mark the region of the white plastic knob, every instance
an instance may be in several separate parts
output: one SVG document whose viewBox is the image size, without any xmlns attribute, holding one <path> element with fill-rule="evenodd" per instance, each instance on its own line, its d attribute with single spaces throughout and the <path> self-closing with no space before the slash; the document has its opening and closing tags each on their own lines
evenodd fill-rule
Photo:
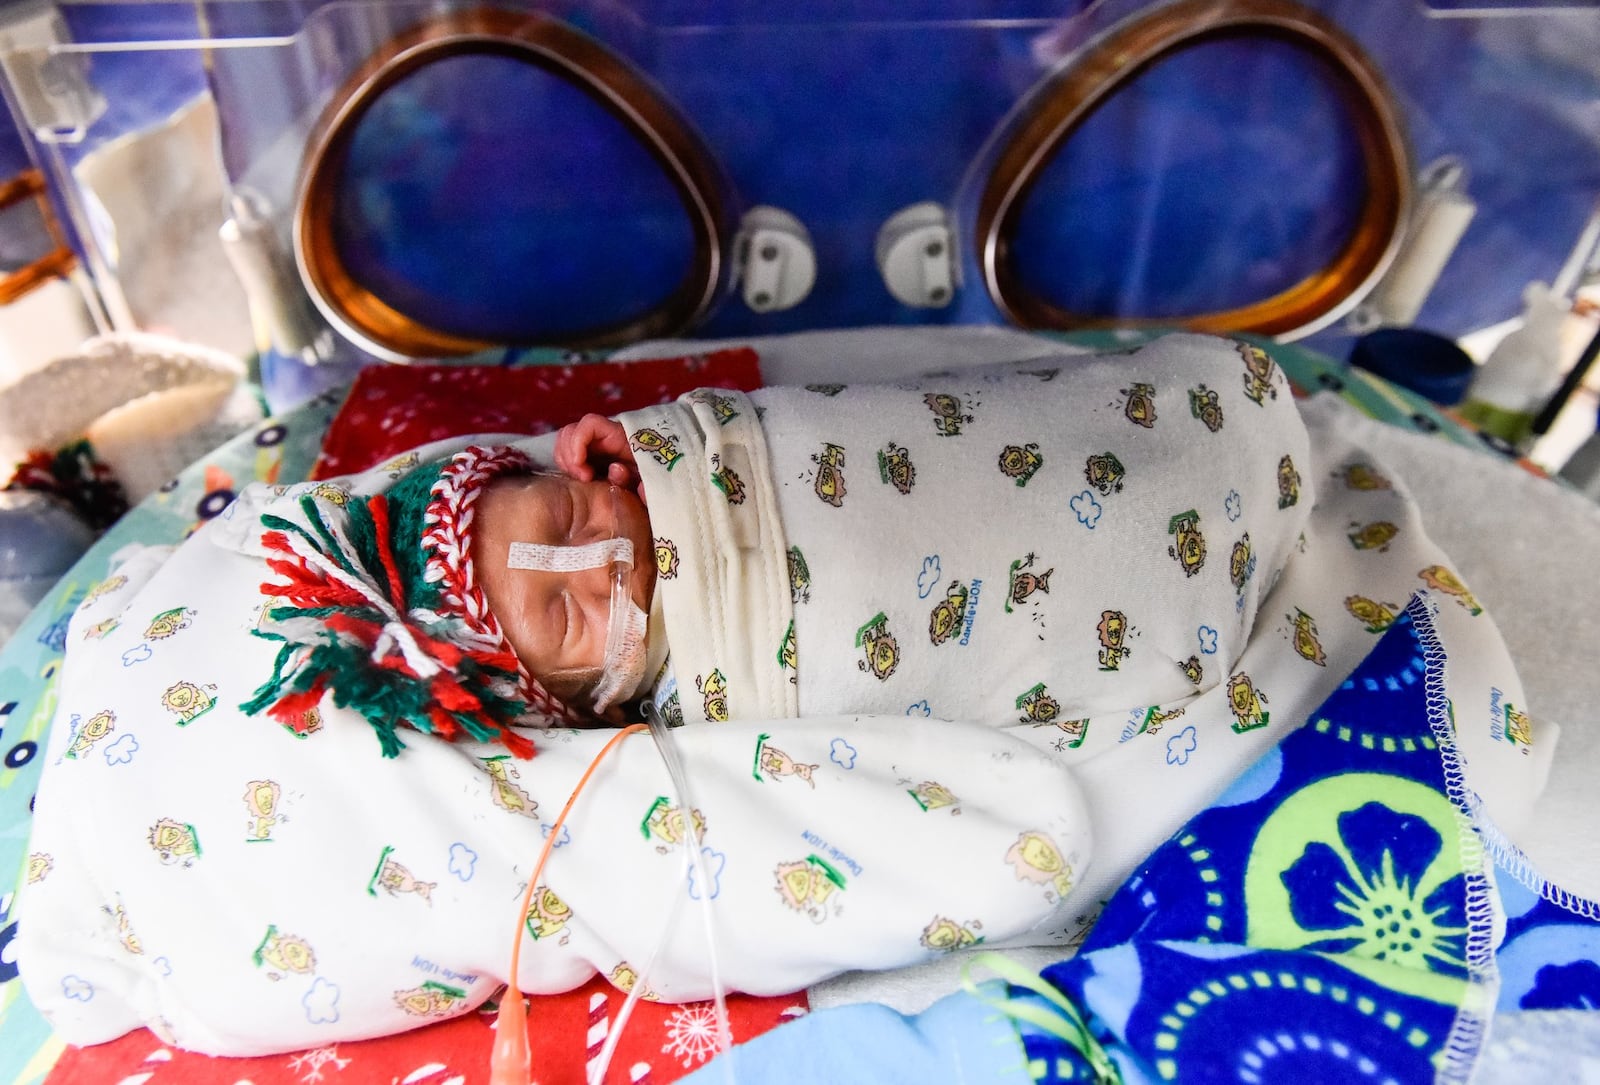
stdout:
<svg viewBox="0 0 1600 1085">
<path fill-rule="evenodd" d="M 740 290 L 745 303 L 756 312 L 784 311 L 800 303 L 810 292 L 815 282 L 816 258 L 809 234 L 798 218 L 779 208 L 762 205 L 750 208 L 743 216 L 736 250 L 740 255 L 740 265 L 737 272 Z"/>
<path fill-rule="evenodd" d="M 879 230 L 875 250 L 878 268 L 891 295 L 905 305 L 922 308 L 939 308 L 950 304 L 956 286 L 949 216 L 941 205 L 931 200 L 905 207 L 888 219 Z"/>
<path fill-rule="evenodd" d="M 1350 315 L 1347 322 L 1348 329 L 1361 334 L 1382 326 L 1408 326 L 1413 324 L 1476 213 L 1477 205 L 1466 193 L 1467 175 L 1462 162 L 1452 156 L 1431 162 L 1418 176 L 1416 204 L 1412 211 L 1402 243 L 1387 271 Z"/>
</svg>

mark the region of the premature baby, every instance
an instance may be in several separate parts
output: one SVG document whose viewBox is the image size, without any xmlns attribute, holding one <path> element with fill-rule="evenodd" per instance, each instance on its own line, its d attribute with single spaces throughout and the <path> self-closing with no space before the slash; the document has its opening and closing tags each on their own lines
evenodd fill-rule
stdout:
<svg viewBox="0 0 1600 1085">
<path fill-rule="evenodd" d="M 1512 696 L 1517 682 L 1487 616 L 1422 532 L 1399 480 L 1332 435 L 1309 436 L 1282 375 L 1260 348 L 1206 337 L 1174 336 L 1106 357 L 1059 355 L 894 384 L 702 391 L 612 420 L 591 416 L 550 437 L 451 442 L 418 450 L 358 477 L 250 492 L 181 546 L 131 554 L 74 616 L 37 809 L 17 945 L 28 992 L 68 1042 L 99 1042 L 146 1023 L 184 1047 L 247 1055 L 390 1032 L 475 1008 L 504 984 L 505 926 L 524 923 L 520 989 L 559 992 L 600 973 L 668 1001 L 707 997 L 707 947 L 699 923 L 678 922 L 644 979 L 675 895 L 711 903 L 724 982 L 757 995 L 792 991 L 848 969 L 897 967 L 971 945 L 1073 944 L 1132 866 L 1324 700 L 1418 587 L 1435 588 L 1457 668 L 1449 692 L 1474 771 L 1506 766 L 1498 793 L 1509 810 L 1532 802 L 1549 746 L 1528 757 L 1491 734 L 1489 689 Z M 526 916 L 511 915 L 556 812 L 607 736 L 573 724 L 620 721 L 644 701 L 675 729 L 694 793 L 679 796 L 648 740 L 625 740 L 574 809 Z M 703 873 L 685 873 L 684 843 L 700 848 Z"/>
</svg>

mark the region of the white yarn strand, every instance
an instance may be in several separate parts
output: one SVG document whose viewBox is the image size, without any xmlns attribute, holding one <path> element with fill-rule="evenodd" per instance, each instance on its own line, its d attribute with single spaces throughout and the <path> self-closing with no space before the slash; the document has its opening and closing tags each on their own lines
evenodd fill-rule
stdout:
<svg viewBox="0 0 1600 1085">
<path fill-rule="evenodd" d="M 397 647 L 410 666 L 422 677 L 431 677 L 439 673 L 440 667 L 424 653 L 395 607 L 379 593 L 369 581 L 349 574 L 335 562 L 315 548 L 311 542 L 297 533 L 286 533 L 292 551 L 304 561 L 327 577 L 357 592 L 385 617 L 386 621 L 370 655 L 374 663 L 380 662 L 388 653 L 391 646 Z"/>
</svg>

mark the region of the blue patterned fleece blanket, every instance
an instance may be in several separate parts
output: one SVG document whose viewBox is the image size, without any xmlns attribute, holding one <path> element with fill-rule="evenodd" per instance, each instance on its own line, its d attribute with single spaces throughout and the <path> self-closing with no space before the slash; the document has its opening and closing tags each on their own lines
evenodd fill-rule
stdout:
<svg viewBox="0 0 1600 1085">
<path fill-rule="evenodd" d="M 1467 1081 L 1475 1071 L 1493 1014 L 1529 1009 L 1600 1008 L 1600 926 L 1591 903 L 1567 897 L 1531 876 L 1524 860 L 1474 814 L 1474 797 L 1464 789 L 1441 677 L 1445 654 L 1433 634 L 1429 601 L 1419 596 L 1321 709 L 1159 848 L 1111 898 L 1077 954 L 1032 976 L 999 957 L 986 960 L 1005 977 L 946 998 L 918 1018 L 905 1019 L 877 1007 L 841 1007 L 776 1030 L 704 1067 L 691 1081 L 720 1082 L 733 1058 L 740 1082 L 793 1078 L 794 1066 L 829 1066 L 824 1049 L 849 1038 L 858 1068 L 870 1019 L 872 1062 L 915 1070 L 917 1080 L 988 1080 L 1058 1082 L 1422 1083 Z M 786 1044 L 805 1051 L 803 1060 L 782 1057 Z"/>
</svg>

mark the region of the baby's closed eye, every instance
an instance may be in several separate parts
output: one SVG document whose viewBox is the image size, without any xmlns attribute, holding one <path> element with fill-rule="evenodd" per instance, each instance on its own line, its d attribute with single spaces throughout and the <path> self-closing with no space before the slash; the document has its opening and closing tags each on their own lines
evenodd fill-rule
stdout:
<svg viewBox="0 0 1600 1085">
<path fill-rule="evenodd" d="M 563 611 L 563 642 L 568 645 L 581 645 L 584 631 L 584 615 L 583 610 L 571 591 L 563 591 L 564 606 Z"/>
</svg>

